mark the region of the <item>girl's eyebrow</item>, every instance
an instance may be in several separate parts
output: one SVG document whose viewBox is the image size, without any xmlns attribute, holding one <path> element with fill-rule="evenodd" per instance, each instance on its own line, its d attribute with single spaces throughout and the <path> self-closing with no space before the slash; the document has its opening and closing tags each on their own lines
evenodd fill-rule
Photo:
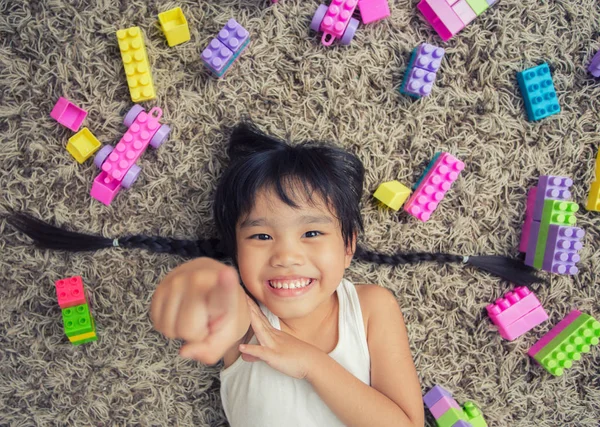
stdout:
<svg viewBox="0 0 600 427">
<path fill-rule="evenodd" d="M 298 218 L 300 224 L 329 224 L 334 222 L 331 217 L 324 215 L 304 215 Z M 264 218 L 258 218 L 254 219 L 250 218 L 246 218 L 245 220 L 240 223 L 240 228 L 247 228 L 252 227 L 269 225 L 269 222 Z"/>
</svg>

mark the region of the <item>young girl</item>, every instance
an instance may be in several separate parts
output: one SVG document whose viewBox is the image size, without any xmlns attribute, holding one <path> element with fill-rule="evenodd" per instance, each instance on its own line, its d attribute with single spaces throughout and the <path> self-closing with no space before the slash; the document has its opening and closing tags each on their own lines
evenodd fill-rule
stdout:
<svg viewBox="0 0 600 427">
<path fill-rule="evenodd" d="M 168 337 L 185 340 L 179 354 L 211 365 L 222 359 L 221 394 L 225 412 L 231 426 L 423 426 L 424 417 L 420 386 L 410 352 L 405 324 L 393 294 L 376 285 L 354 285 L 342 277 L 353 257 L 379 263 L 398 264 L 431 260 L 443 262 L 467 262 L 526 286 L 537 279 L 527 267 L 502 257 L 466 257 L 442 254 L 400 254 L 388 256 L 366 251 L 356 244 L 362 225 L 359 205 L 365 171 L 358 157 L 327 144 L 307 142 L 294 146 L 264 135 L 246 123 L 234 129 L 229 146 L 230 163 L 217 187 L 213 214 L 221 239 L 187 241 L 135 235 L 114 240 L 62 230 L 20 213 L 9 220 L 42 247 L 78 251 L 113 246 L 138 247 L 199 257 L 172 270 L 158 286 L 152 300 L 151 317 L 156 329 Z M 238 271 L 214 259 L 231 258 Z"/>
</svg>

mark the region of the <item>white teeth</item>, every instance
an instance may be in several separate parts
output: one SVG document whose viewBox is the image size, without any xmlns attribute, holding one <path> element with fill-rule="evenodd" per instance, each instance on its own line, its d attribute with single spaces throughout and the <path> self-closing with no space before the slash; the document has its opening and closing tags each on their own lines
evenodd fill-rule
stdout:
<svg viewBox="0 0 600 427">
<path fill-rule="evenodd" d="M 288 289 L 288 284 L 286 283 L 284 283 L 282 287 L 284 288 L 282 289 Z"/>
<path fill-rule="evenodd" d="M 277 289 L 297 289 L 305 287 L 312 283 L 312 279 L 300 279 L 302 280 L 284 281 L 269 281 L 270 286 Z"/>
</svg>

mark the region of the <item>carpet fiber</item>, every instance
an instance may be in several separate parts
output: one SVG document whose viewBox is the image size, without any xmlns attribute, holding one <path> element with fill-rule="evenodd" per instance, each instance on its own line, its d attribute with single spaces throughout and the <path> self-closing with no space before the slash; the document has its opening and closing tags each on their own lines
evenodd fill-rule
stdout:
<svg viewBox="0 0 600 427">
<path fill-rule="evenodd" d="M 268 133 L 295 141 L 315 139 L 332 141 L 359 155 L 367 170 L 363 204 L 366 232 L 360 237 L 365 246 L 381 251 L 441 251 L 460 254 L 500 254 L 516 257 L 527 191 L 542 173 L 573 177 L 573 199 L 583 207 L 594 172 L 600 114 L 600 82 L 586 72 L 587 63 L 600 44 L 598 3 L 593 0 L 501 0 L 446 44 L 441 41 L 416 10 L 417 0 L 390 1 L 391 19 L 359 28 L 350 47 L 323 47 L 307 28 L 318 1 L 282 0 L 273 7 L 267 0 L 121 1 L 46 0 L 37 1 L 0 0 L 0 215 L 19 209 L 68 228 L 112 237 L 137 233 L 187 238 L 199 235 L 212 236 L 211 196 L 225 162 L 226 131 L 243 117 L 249 117 Z M 148 314 L 153 289 L 166 273 L 184 259 L 137 250 L 105 250 L 94 253 L 73 254 L 36 250 L 2 219 L 0 229 L 0 425 L 226 425 L 219 398 L 218 366 L 206 367 L 177 357 L 177 342 L 170 342 L 152 329 Z M 576 216 L 587 234 L 578 276 L 543 275 L 549 283 L 533 287 L 551 319 L 515 341 L 502 340 L 485 313 L 485 306 L 515 286 L 468 267 L 427 264 L 395 268 L 353 263 L 346 276 L 357 283 L 375 283 L 393 290 L 405 316 L 416 366 L 425 391 L 438 382 L 451 390 L 458 401 L 473 400 L 481 407 L 490 426 L 597 426 L 600 418 L 599 348 L 593 350 L 557 379 L 527 358 L 526 350 L 574 307 L 600 318 L 599 213 L 582 210 Z M 114 31 L 136 25 L 144 32 L 158 99 L 143 104 L 164 109 L 163 122 L 172 126 L 171 138 L 157 151 L 149 149 L 138 162 L 142 169 L 139 181 L 107 207 L 90 198 L 89 191 L 97 172 L 91 160 L 78 165 L 64 148 L 71 133 L 48 116 L 59 95 L 90 111 L 84 124 L 104 143 L 114 145 L 125 131 L 121 119 L 132 105 Z M 464 161 L 467 167 L 427 224 L 402 213 L 378 209 L 371 200 L 378 183 L 394 179 L 411 186 L 436 151 L 449 151 Z M 99 336 L 99 341 L 74 348 L 63 334 L 53 281 L 74 275 L 83 276 Z M 527 121 L 515 73 L 546 61 L 550 64 L 562 112 L 535 124 Z M 251 45 L 222 81 L 211 78 L 201 64 L 200 52 L 231 16 L 251 31 Z M 423 40 L 446 47 L 447 53 L 431 96 L 416 102 L 397 91 L 412 49 Z M 190 25 L 191 41 L 169 49 L 157 22 L 157 13 L 181 5 Z"/>
</svg>

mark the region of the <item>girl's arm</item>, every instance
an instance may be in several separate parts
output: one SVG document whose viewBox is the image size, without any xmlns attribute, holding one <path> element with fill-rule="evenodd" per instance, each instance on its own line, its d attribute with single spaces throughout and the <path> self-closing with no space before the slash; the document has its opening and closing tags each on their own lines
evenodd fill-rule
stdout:
<svg viewBox="0 0 600 427">
<path fill-rule="evenodd" d="M 351 426 L 401 426 L 403 427 L 424 426 L 424 413 L 420 385 L 410 351 L 405 323 L 395 297 L 386 289 L 373 285 L 366 285 L 358 287 L 361 306 L 366 314 L 367 338 L 371 362 L 371 387 L 365 384 L 354 376 L 324 352 L 314 352 L 306 378 L 322 399 L 344 424 Z"/>
</svg>

